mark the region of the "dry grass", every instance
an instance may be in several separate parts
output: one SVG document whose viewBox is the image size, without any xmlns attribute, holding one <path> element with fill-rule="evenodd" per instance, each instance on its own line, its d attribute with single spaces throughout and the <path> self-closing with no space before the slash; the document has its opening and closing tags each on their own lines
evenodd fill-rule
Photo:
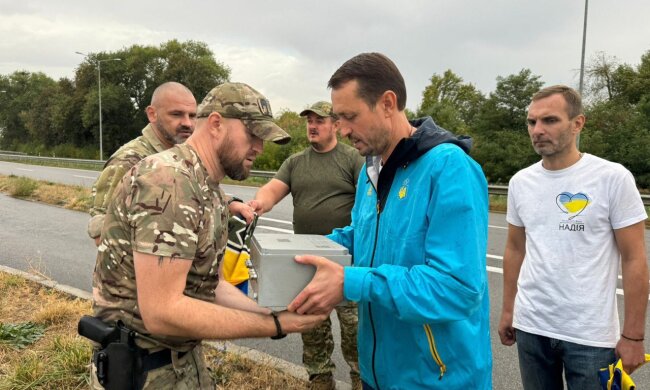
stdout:
<svg viewBox="0 0 650 390">
<path fill-rule="evenodd" d="M 0 390 L 31 390 L 60 389 L 67 390 L 88 388 L 91 347 L 87 340 L 77 335 L 77 323 L 80 317 L 91 312 L 90 302 L 76 298 L 17 276 L 0 272 L 0 317 L 5 324 L 16 324 L 30 322 L 40 324 L 46 327 L 44 336 L 24 349 L 15 349 L 8 345 L 0 344 Z M 223 350 L 204 348 L 206 356 L 218 389 L 237 389 L 246 390 L 269 389 L 306 389 L 306 383 L 277 369 L 254 362 Z"/>
<path fill-rule="evenodd" d="M 69 209 L 88 212 L 91 204 L 91 193 L 90 189 L 79 186 L 62 185 L 40 180 L 36 180 L 12 175 L 8 176 L 0 175 L 0 191 L 15 197 L 36 201 Z"/>
<path fill-rule="evenodd" d="M 44 336 L 34 343 L 24 349 L 15 349 L 6 345 L 0 346 L 0 389 L 78 389 L 87 387 L 88 373 L 87 365 L 90 360 L 90 345 L 76 334 L 76 324 L 81 315 L 90 311 L 90 302 L 74 298 L 23 279 L 18 276 L 0 273 L 0 317 L 3 323 L 14 324 L 29 322 L 40 324 L 46 327 Z"/>
<path fill-rule="evenodd" d="M 507 210 L 507 196 L 501 195 L 489 195 L 489 205 L 490 211 L 494 212 L 505 213 Z"/>
<path fill-rule="evenodd" d="M 211 368 L 213 377 L 218 389 L 258 390 L 261 389 L 303 389 L 307 388 L 307 382 L 286 374 L 275 368 L 259 364 L 250 360 L 223 350 L 217 350 L 210 348 L 204 348 L 206 354 L 206 358 Z"/>
<path fill-rule="evenodd" d="M 7 178 L 7 180 L 0 183 L 0 190 L 7 192 L 11 196 L 21 198 L 26 198 L 31 196 L 38 185 L 35 181 L 25 177 L 17 177 L 12 175 Z"/>
<path fill-rule="evenodd" d="M 38 187 L 34 192 L 33 199 L 44 203 L 56 205 L 68 209 L 82 211 L 88 211 L 91 205 L 91 192 L 89 189 L 79 186 L 73 186 L 63 185 L 40 181 Z"/>
</svg>

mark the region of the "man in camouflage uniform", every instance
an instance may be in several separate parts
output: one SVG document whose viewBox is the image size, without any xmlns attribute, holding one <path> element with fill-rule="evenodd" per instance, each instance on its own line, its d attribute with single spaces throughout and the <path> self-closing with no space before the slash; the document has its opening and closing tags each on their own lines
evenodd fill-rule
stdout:
<svg viewBox="0 0 650 390">
<path fill-rule="evenodd" d="M 334 228 L 350 225 L 350 213 L 354 202 L 357 179 L 364 160 L 355 149 L 337 141 L 336 119 L 332 114 L 332 105 L 321 100 L 299 114 L 307 119 L 306 129 L 310 147 L 289 157 L 282 165 L 274 178 L 257 192 L 255 199 L 250 203 L 258 214 L 267 212 L 288 194 L 292 194 L 294 206 L 294 232 L 300 234 L 330 234 Z M 303 362 L 309 374 L 311 389 L 335 389 L 335 384 L 332 372 L 335 366 L 331 359 L 334 345 L 330 318 L 310 332 L 302 333 L 303 347 Z M 341 328 L 341 344 L 343 355 L 350 368 L 350 373 L 353 389 L 361 389 L 357 356 L 357 309 L 355 303 L 351 302 L 336 309 Z"/>
<path fill-rule="evenodd" d="M 150 123 L 142 130 L 142 135 L 130 141 L 117 150 L 106 162 L 103 170 L 93 186 L 92 191 L 92 206 L 90 210 L 91 218 L 88 225 L 88 235 L 99 244 L 99 237 L 102 227 L 107 207 L 112 199 L 113 192 L 125 173 L 145 157 L 166 150 L 176 144 L 183 143 L 191 135 L 194 130 L 196 118 L 196 101 L 191 91 L 182 84 L 175 82 L 167 82 L 157 87 L 152 95 L 151 103 L 145 110 Z"/>
<path fill-rule="evenodd" d="M 268 100 L 248 85 L 239 83 L 225 83 L 210 91 L 198 109 L 196 130 L 187 141 L 160 153 L 147 157 L 135 166 L 123 177 L 106 212 L 93 280 L 93 308 L 95 316 L 109 324 L 120 320 L 129 328 L 138 333 L 137 345 L 149 351 L 147 367 L 157 367 L 147 371 L 145 389 L 215 389 L 200 352 L 200 342 L 204 339 L 233 339 L 251 337 L 280 336 L 285 333 L 309 330 L 325 319 L 327 315 L 305 316 L 287 312 L 275 313 L 259 306 L 228 283 L 222 283 L 221 264 L 226 245 L 228 212 L 219 181 L 226 176 L 238 180 L 246 179 L 256 157 L 262 152 L 264 140 L 285 144 L 291 137 L 274 123 Z M 91 379 L 93 388 L 101 388 L 94 374 Z"/>
</svg>

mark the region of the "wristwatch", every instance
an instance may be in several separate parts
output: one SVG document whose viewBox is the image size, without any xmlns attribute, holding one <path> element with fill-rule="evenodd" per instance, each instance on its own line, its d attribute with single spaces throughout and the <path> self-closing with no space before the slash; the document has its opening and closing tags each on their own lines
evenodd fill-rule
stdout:
<svg viewBox="0 0 650 390">
<path fill-rule="evenodd" d="M 269 337 L 274 340 L 282 339 L 283 338 L 287 336 L 287 334 L 283 333 L 278 317 L 278 313 L 272 310 L 271 315 L 275 323 L 277 332 L 278 333 L 274 336 Z"/>
</svg>

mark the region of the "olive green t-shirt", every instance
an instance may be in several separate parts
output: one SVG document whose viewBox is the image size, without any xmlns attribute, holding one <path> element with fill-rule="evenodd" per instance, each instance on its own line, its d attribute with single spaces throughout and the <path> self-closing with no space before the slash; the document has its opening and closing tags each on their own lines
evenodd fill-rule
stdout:
<svg viewBox="0 0 650 390">
<path fill-rule="evenodd" d="M 292 155 L 282 164 L 275 177 L 289 186 L 293 199 L 294 213 L 293 218 L 294 232 L 298 234 L 317 234 L 322 235 L 331 233 L 334 228 L 350 225 L 350 214 L 354 202 L 357 179 L 364 160 L 357 150 L 339 142 L 335 148 L 325 153 L 319 153 L 310 147 L 301 152 Z"/>
</svg>

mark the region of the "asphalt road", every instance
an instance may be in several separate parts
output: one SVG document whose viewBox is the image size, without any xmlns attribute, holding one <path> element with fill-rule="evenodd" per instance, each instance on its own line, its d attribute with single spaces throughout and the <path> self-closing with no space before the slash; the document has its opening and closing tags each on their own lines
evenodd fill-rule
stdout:
<svg viewBox="0 0 650 390">
<path fill-rule="evenodd" d="M 19 200 L 0 194 L 0 264 L 22 270 L 36 270 L 63 284 L 90 291 L 96 252 L 94 245 L 86 235 L 87 214 L 32 202 Z M 502 346 L 498 340 L 496 325 L 500 315 L 502 276 L 502 257 L 506 234 L 506 222 L 503 214 L 490 213 L 490 221 L 487 264 L 488 269 L 491 309 L 494 389 L 521 389 L 517 360 L 516 349 Z M 35 166 L 0 162 L 0 174 L 7 175 L 11 174 L 73 185 L 90 186 L 98 173 L 91 171 Z M 301 364 L 301 343 L 299 335 L 291 335 L 282 340 L 255 339 L 237 340 L 236 344 L 253 348 L 296 364 Z M 292 206 L 290 196 L 262 218 L 258 226 L 259 231 L 277 231 L 290 233 L 292 229 L 291 220 Z M 338 380 L 348 382 L 347 369 L 337 341 L 334 357 L 337 368 L 335 375 Z M 249 187 L 224 185 L 224 190 L 243 199 L 251 199 L 257 189 Z M 650 384 L 650 369 L 644 368 L 633 375 L 641 389 Z M 623 319 L 623 300 L 621 292 L 618 297 L 619 313 Z M 650 231 L 646 230 L 646 243 L 650 243 Z M 338 329 L 338 323 L 333 315 L 333 329 Z M 646 334 L 650 334 L 650 320 L 646 326 Z M 646 351 L 650 351 L 650 344 L 646 340 Z M 337 330 L 335 340 L 340 340 Z M 645 246 L 650 252 L 650 244 Z"/>
</svg>

